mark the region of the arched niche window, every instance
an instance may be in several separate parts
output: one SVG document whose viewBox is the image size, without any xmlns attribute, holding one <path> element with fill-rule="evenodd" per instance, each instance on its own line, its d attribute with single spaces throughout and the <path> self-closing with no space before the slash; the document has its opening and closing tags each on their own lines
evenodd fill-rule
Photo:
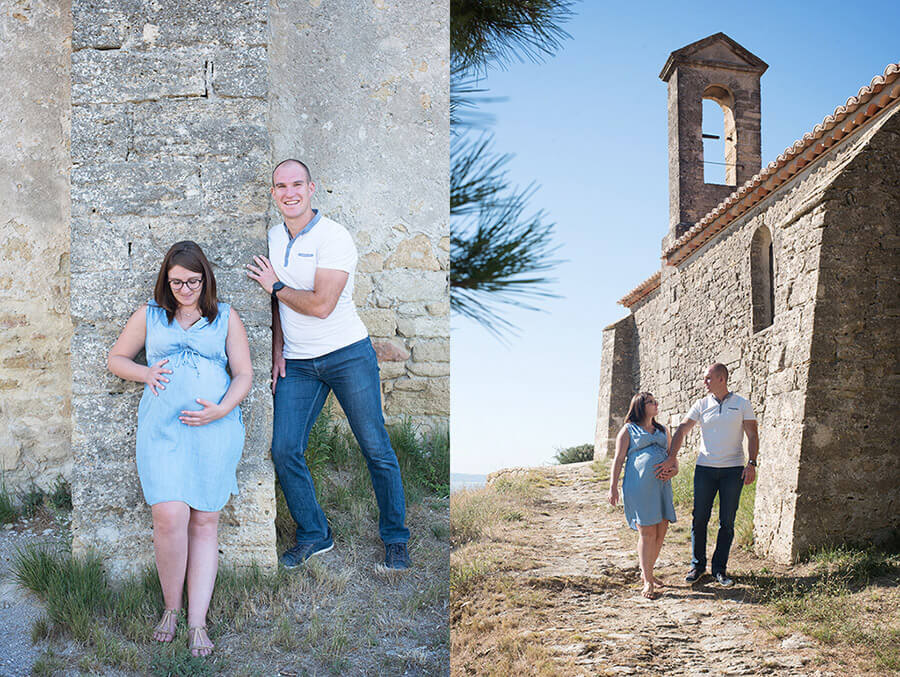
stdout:
<svg viewBox="0 0 900 677">
<path fill-rule="evenodd" d="M 737 135 L 734 112 L 734 96 L 728 89 L 720 85 L 710 85 L 703 91 L 702 132 L 704 156 L 704 182 L 736 186 L 737 182 Z M 717 103 L 720 111 L 715 109 Z"/>
<path fill-rule="evenodd" d="M 752 238 L 750 250 L 750 264 L 752 295 L 752 320 L 754 333 L 772 325 L 774 318 L 774 265 L 773 244 L 771 234 L 767 226 L 762 226 L 757 229 Z"/>
</svg>

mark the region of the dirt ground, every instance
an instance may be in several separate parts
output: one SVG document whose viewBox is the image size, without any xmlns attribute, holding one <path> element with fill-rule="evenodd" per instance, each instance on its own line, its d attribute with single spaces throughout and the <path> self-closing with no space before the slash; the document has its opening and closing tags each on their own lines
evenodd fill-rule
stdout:
<svg viewBox="0 0 900 677">
<path fill-rule="evenodd" d="M 501 674 L 499 655 L 519 652 L 519 674 L 612 675 L 757 675 L 764 674 L 817 676 L 859 674 L 824 657 L 815 642 L 797 633 L 770 632 L 765 628 L 766 609 L 755 601 L 748 578 L 752 572 L 789 573 L 735 547 L 728 567 L 736 585 L 725 589 L 708 576 L 692 586 L 684 581 L 690 558 L 690 514 L 682 510 L 664 545 L 655 574 L 667 583 L 656 600 L 642 598 L 636 551 L 637 535 L 625 526 L 621 508 L 613 509 L 606 501 L 607 480 L 599 481 L 589 462 L 538 469 L 545 480 L 540 500 L 524 504 L 520 518 L 511 520 L 490 532 L 491 543 L 477 544 L 483 557 L 493 552 L 497 575 L 485 577 L 476 589 L 452 598 L 452 674 Z"/>
</svg>

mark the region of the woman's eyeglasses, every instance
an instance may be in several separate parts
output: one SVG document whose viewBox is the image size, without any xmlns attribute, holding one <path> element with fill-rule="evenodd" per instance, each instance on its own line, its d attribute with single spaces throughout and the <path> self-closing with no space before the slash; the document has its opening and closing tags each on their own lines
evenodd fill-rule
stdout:
<svg viewBox="0 0 900 677">
<path fill-rule="evenodd" d="M 202 277 L 194 278 L 184 281 L 176 279 L 167 280 L 169 284 L 174 291 L 180 290 L 186 285 L 189 290 L 198 290 L 202 283 Z"/>
</svg>

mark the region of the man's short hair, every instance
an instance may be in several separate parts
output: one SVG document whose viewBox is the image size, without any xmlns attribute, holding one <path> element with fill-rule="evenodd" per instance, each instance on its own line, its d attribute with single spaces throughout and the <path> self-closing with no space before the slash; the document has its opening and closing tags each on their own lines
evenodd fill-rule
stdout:
<svg viewBox="0 0 900 677">
<path fill-rule="evenodd" d="M 711 367 L 713 372 L 723 377 L 726 382 L 728 378 L 728 370 L 726 366 L 722 363 L 714 363 Z"/>
<path fill-rule="evenodd" d="M 272 172 L 272 182 L 273 188 L 275 184 L 274 179 L 274 175 L 277 170 L 282 166 L 286 164 L 293 163 L 298 165 L 303 168 L 307 175 L 307 181 L 311 183 L 312 181 L 311 173 L 307 165 L 303 162 L 293 158 L 289 158 L 279 162 L 274 168 Z"/>
</svg>

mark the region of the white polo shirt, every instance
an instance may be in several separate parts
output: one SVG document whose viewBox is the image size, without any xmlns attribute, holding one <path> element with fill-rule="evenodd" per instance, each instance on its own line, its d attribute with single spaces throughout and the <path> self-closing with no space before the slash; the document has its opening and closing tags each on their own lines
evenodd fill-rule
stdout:
<svg viewBox="0 0 900 677">
<path fill-rule="evenodd" d="M 279 313 L 284 339 L 284 359 L 308 359 L 322 356 L 367 337 L 367 330 L 357 313 L 353 299 L 354 277 L 358 255 L 350 233 L 341 225 L 319 214 L 318 210 L 313 210 L 315 216 L 305 228 L 292 239 L 284 222 L 268 230 L 269 258 L 279 280 L 289 287 L 312 292 L 317 268 L 338 269 L 350 274 L 333 312 L 325 319 L 299 313 L 279 301 Z"/>
<path fill-rule="evenodd" d="M 697 465 L 718 468 L 744 466 L 743 440 L 743 421 L 756 420 L 751 403 L 746 399 L 729 391 L 721 403 L 711 394 L 697 401 L 688 413 L 687 418 L 699 422 L 701 430 L 702 448 L 697 459 Z"/>
</svg>

